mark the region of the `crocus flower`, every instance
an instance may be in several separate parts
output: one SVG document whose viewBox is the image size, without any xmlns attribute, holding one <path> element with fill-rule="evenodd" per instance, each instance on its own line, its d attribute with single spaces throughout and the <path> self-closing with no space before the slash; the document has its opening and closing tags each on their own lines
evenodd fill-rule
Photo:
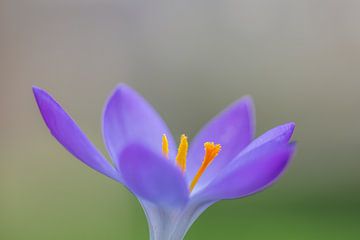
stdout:
<svg viewBox="0 0 360 240">
<path fill-rule="evenodd" d="M 255 120 L 252 99 L 247 96 L 236 101 L 207 123 L 194 138 L 189 146 L 187 136 L 182 135 L 178 149 L 166 124 L 150 104 L 134 90 L 126 85 L 120 84 L 108 99 L 103 114 L 102 128 L 104 141 L 112 161 L 111 165 L 88 139 L 74 121 L 46 91 L 33 86 L 34 94 L 42 116 L 52 135 L 73 155 L 91 168 L 124 185 L 138 198 L 145 212 L 149 224 L 150 240 L 177 240 L 182 239 L 191 225 L 205 209 L 219 200 L 241 198 L 259 192 L 276 181 L 288 164 L 295 150 L 295 145 L 289 142 L 295 127 L 295 123 L 287 123 L 274 128 L 254 140 Z"/>
</svg>

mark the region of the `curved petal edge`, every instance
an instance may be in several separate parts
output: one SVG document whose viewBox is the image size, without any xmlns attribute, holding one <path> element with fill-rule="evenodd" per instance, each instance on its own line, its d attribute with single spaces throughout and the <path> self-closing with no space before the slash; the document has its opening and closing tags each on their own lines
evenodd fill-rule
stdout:
<svg viewBox="0 0 360 240">
<path fill-rule="evenodd" d="M 93 169 L 117 181 L 121 182 L 121 177 L 115 169 L 96 148 L 88 139 L 75 122 L 63 109 L 56 101 L 53 97 L 44 90 L 40 88 L 33 86 L 33 92 L 38 106 L 42 116 L 47 126 L 51 133 L 57 140 L 61 144 L 72 154 L 81 161 Z"/>
<path fill-rule="evenodd" d="M 257 138 L 248 145 L 240 154 L 242 155 L 252 150 L 270 142 L 287 143 L 289 142 L 292 136 L 296 126 L 294 122 L 290 122 L 278 126 L 271 129 L 266 132 Z"/>
<path fill-rule="evenodd" d="M 153 151 L 161 153 L 161 147 L 162 135 L 166 134 L 168 139 L 171 159 L 173 159 L 176 149 L 172 134 L 164 121 L 154 108 L 136 91 L 127 85 L 122 83 L 117 86 L 106 102 L 103 112 L 103 119 L 102 123 L 103 137 L 108 150 L 116 167 L 118 167 L 118 157 L 121 152 L 129 143 L 136 142 L 144 144 Z"/>
<path fill-rule="evenodd" d="M 295 151 L 296 147 L 295 143 L 291 144 L 275 143 L 271 142 L 240 156 L 236 159 L 220 174 L 202 191 L 198 193 L 202 198 L 214 200 L 239 198 L 247 196 L 263 190 L 275 182 L 279 178 L 286 168 Z"/>
<path fill-rule="evenodd" d="M 255 113 L 253 101 L 250 96 L 245 96 L 231 104 L 224 110 L 217 115 L 205 125 L 195 137 L 190 146 L 188 158 L 188 170 L 186 174 L 188 182 L 193 178 L 201 164 L 203 159 L 203 144 L 208 141 L 221 144 L 222 150 L 215 160 L 207 169 L 203 176 L 202 176 L 194 190 L 197 191 L 208 184 L 218 172 L 219 172 L 247 146 L 253 139 L 255 131 Z"/>
</svg>

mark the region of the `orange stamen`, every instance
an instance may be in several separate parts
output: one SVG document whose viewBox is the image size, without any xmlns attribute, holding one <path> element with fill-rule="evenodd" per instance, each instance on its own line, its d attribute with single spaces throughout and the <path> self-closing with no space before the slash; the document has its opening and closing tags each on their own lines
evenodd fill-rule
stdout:
<svg viewBox="0 0 360 240">
<path fill-rule="evenodd" d="M 204 144 L 205 154 L 202 164 L 199 169 L 192 181 L 190 185 L 190 192 L 192 191 L 202 175 L 206 169 L 212 162 L 221 150 L 221 146 L 220 144 L 216 144 L 216 145 L 212 142 L 207 142 Z"/>
<path fill-rule="evenodd" d="M 162 137 L 162 152 L 164 156 L 168 159 L 169 157 L 169 149 L 168 140 L 166 134 L 163 134 Z"/>
<path fill-rule="evenodd" d="M 185 172 L 186 168 L 186 162 L 188 147 L 188 143 L 187 138 L 183 133 L 181 136 L 180 143 L 178 148 L 178 152 L 176 158 L 176 162 L 178 166 L 179 166 L 183 173 Z"/>
</svg>

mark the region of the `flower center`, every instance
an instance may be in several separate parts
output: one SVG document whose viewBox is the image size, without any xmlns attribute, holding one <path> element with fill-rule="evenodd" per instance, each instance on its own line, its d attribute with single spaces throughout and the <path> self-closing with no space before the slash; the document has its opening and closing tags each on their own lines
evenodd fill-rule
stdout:
<svg viewBox="0 0 360 240">
<path fill-rule="evenodd" d="M 193 179 L 189 187 L 191 193 L 192 189 L 193 190 L 200 178 L 207 168 L 213 161 L 221 150 L 221 146 L 220 144 L 216 144 L 213 142 L 205 142 L 204 145 L 205 154 L 201 165 Z M 186 169 L 186 161 L 188 149 L 188 142 L 187 138 L 183 133 L 181 136 L 177 154 L 176 159 L 176 163 L 183 173 L 185 173 Z M 162 139 L 162 149 L 163 155 L 167 158 L 169 158 L 169 149 L 168 142 L 167 138 L 165 134 L 163 134 Z"/>
</svg>

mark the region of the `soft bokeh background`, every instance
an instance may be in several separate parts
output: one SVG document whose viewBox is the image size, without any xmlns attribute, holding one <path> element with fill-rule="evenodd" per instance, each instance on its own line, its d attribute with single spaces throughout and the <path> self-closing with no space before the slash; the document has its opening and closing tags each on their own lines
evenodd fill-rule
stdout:
<svg viewBox="0 0 360 240">
<path fill-rule="evenodd" d="M 275 186 L 262 193 L 245 199 L 221 202 L 208 209 L 192 227 L 185 239 L 274 239 L 278 240 L 327 239 L 360 239 L 360 161 L 359 157 L 360 87 L 360 2 L 355 0 L 334 1 L 322 0 L 289 1 L 285 0 L 233 0 L 215 1 L 209 0 L 191 1 L 187 0 L 161 1 L 129 0 L 0 0 L 0 240 L 42 239 L 148 239 L 145 217 L 136 199 L 118 184 L 87 168 L 68 153 L 51 137 L 41 119 L 32 95 L 31 86 L 37 85 L 49 90 L 77 121 L 93 142 L 105 153 L 100 128 L 102 107 L 107 96 L 117 83 L 126 82 L 142 93 L 159 111 L 177 136 L 184 132 L 192 137 L 205 122 L 229 103 L 245 94 L 251 94 L 256 102 L 258 134 L 276 125 L 289 121 L 296 121 L 297 127 L 294 139 L 298 140 L 298 152 L 289 170 Z"/>
</svg>

